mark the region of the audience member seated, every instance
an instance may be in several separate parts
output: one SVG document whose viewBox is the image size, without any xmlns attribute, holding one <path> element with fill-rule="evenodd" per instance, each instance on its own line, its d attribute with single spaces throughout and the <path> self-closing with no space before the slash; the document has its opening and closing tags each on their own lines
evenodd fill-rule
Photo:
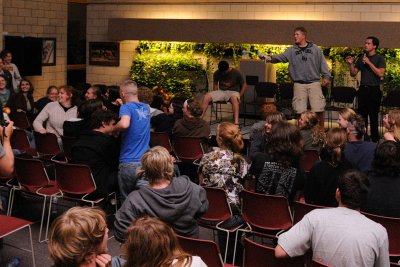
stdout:
<svg viewBox="0 0 400 267">
<path fill-rule="evenodd" d="M 119 90 L 120 90 L 118 86 L 108 86 L 108 96 L 106 100 L 105 98 L 104 104 L 108 110 L 110 110 L 117 114 L 119 114 L 119 110 L 121 105 L 122 105 L 122 101 L 120 97 Z"/>
<path fill-rule="evenodd" d="M 277 247 L 275 249 L 275 256 L 279 258 L 300 256 L 306 253 L 311 249 L 313 258 L 330 266 L 344 267 L 347 266 L 374 266 L 389 267 L 388 237 L 386 229 L 381 225 L 369 219 L 358 211 L 367 197 L 369 184 L 367 176 L 359 171 L 352 170 L 347 172 L 339 178 L 338 185 L 336 192 L 336 198 L 340 207 L 328 209 L 316 209 L 305 215 L 301 221 L 295 225 L 289 230 L 279 236 Z"/>
<path fill-rule="evenodd" d="M 186 100 L 182 98 L 172 98 L 169 105 L 167 113 L 162 113 L 151 118 L 151 125 L 155 132 L 165 132 L 169 134 L 167 135 L 172 135 L 172 130 L 176 121 L 183 118 L 183 104 Z"/>
<path fill-rule="evenodd" d="M 64 86 L 59 87 L 59 92 L 58 101 L 47 104 L 39 114 L 34 121 L 33 126 L 34 130 L 43 134 L 48 132 L 55 134 L 59 139 L 63 134 L 63 125 L 66 120 L 77 117 L 77 107 L 75 104 L 75 90 L 70 86 Z M 45 122 L 46 122 L 46 126 L 44 127 Z"/>
<path fill-rule="evenodd" d="M 184 114 L 183 118 L 176 121 L 172 130 L 172 134 L 177 137 L 184 136 L 196 137 L 204 139 L 204 144 L 208 143 L 208 138 L 209 140 L 211 130 L 209 125 L 206 121 L 201 118 L 202 110 L 199 102 L 193 99 L 189 99 L 184 102 L 183 107 L 183 114 Z"/>
<path fill-rule="evenodd" d="M 96 185 L 96 192 L 105 197 L 111 192 L 115 192 L 118 186 L 117 181 L 118 175 L 119 153 L 119 147 L 115 139 L 112 135 L 116 116 L 112 111 L 97 110 L 91 115 L 89 128 L 90 130 L 81 134 L 78 139 L 72 147 L 72 162 L 77 163 L 85 164 L 89 166 L 92 172 Z"/>
<path fill-rule="evenodd" d="M 11 87 L 8 88 L 15 90 L 13 91 L 17 93 L 20 89 L 20 82 L 22 82 L 22 78 L 19 71 L 17 66 L 13 63 L 11 62 L 12 60 L 12 55 L 11 51 L 7 50 L 2 50 L 0 56 L 2 59 L 3 65 L 3 69 L 4 69 L 10 72 L 12 78 L 12 82 Z"/>
<path fill-rule="evenodd" d="M 354 110 L 350 108 L 343 108 L 338 114 L 338 121 L 339 128 L 346 130 L 347 128 L 348 121 L 351 119 L 349 118 L 356 115 L 356 114 Z"/>
<path fill-rule="evenodd" d="M 372 165 L 372 169 L 369 173 L 370 189 L 364 210 L 367 212 L 384 216 L 400 218 L 400 145 L 398 142 L 390 141 L 385 141 L 377 147 Z"/>
<path fill-rule="evenodd" d="M 84 96 L 86 101 L 91 100 L 95 100 L 97 99 L 102 100 L 101 93 L 101 92 L 100 88 L 94 85 L 91 86 L 91 87 L 87 89 Z"/>
<path fill-rule="evenodd" d="M 40 113 L 42 110 L 48 103 L 53 102 L 58 100 L 58 89 L 56 86 L 52 85 L 48 87 L 46 92 L 46 96 L 41 98 L 35 102 L 35 108 L 36 108 L 38 113 Z"/>
<path fill-rule="evenodd" d="M 370 169 L 376 147 L 376 143 L 371 142 L 367 141 L 363 141 L 363 137 L 366 133 L 365 122 L 361 116 L 357 114 L 357 115 L 350 117 L 347 126 L 347 131 L 348 141 L 345 148 L 344 152 L 346 159 L 356 166 L 360 170 L 366 173 Z"/>
<path fill-rule="evenodd" d="M 7 105 L 11 110 L 12 114 L 14 112 L 22 112 L 26 113 L 27 117 L 30 122 L 33 122 L 35 111 L 33 95 L 34 88 L 32 84 L 29 80 L 23 78 L 18 87 L 19 88 L 17 93 L 11 95 L 11 96 L 8 101 Z"/>
<path fill-rule="evenodd" d="M 77 137 L 84 132 L 90 130 L 90 120 L 91 116 L 95 111 L 99 110 L 103 110 L 104 106 L 103 107 L 103 102 L 99 99 L 91 99 L 81 104 L 78 108 L 77 114 L 77 118 L 71 118 L 65 121 L 63 125 L 63 135 L 71 137 Z"/>
<path fill-rule="evenodd" d="M 57 218 L 53 222 L 50 231 L 48 248 L 51 260 L 54 261 L 54 267 L 106 267 L 111 266 L 111 257 L 108 253 L 108 231 L 105 213 L 101 210 L 97 208 L 81 207 L 73 207 Z"/>
<path fill-rule="evenodd" d="M 7 87 L 7 83 L 6 78 L 4 75 L 0 74 L 0 102 L 3 107 L 7 107 L 8 100 L 10 99 L 11 95 L 15 94 L 14 93 L 13 90 Z"/>
<path fill-rule="evenodd" d="M 280 195 L 288 197 L 289 201 L 297 199 L 304 186 L 305 178 L 304 172 L 299 167 L 299 161 L 303 151 L 301 135 L 297 127 L 285 121 L 281 121 L 274 124 L 270 135 L 268 145 L 265 149 L 266 153 L 256 152 L 249 172 L 257 178 L 256 187 L 256 192 L 261 193 L 275 195 Z"/>
<path fill-rule="evenodd" d="M 192 256 L 185 252 L 181 247 L 174 231 L 168 224 L 155 217 L 142 217 L 133 222 L 127 231 L 127 238 L 126 242 L 123 246 L 127 261 L 124 266 L 146 266 L 151 267 L 160 266 L 171 267 L 175 266 L 190 267 L 206 267 L 206 265 L 199 256 Z"/>
<path fill-rule="evenodd" d="M 310 111 L 304 111 L 300 116 L 298 123 L 299 129 L 304 142 L 304 150 L 313 150 L 320 151 L 325 141 L 324 129 L 320 127 L 319 123 L 319 119 L 318 115 L 314 112 Z"/>
<path fill-rule="evenodd" d="M 141 216 L 146 215 L 158 217 L 171 224 L 175 231 L 180 235 L 197 238 L 199 237 L 199 228 L 197 221 L 208 209 L 208 202 L 205 190 L 201 187 L 191 182 L 188 176 L 173 177 L 173 159 L 167 150 L 159 145 L 148 150 L 141 158 L 141 164 L 143 169 L 138 175 L 144 175 L 149 182 L 149 186 L 145 186 L 131 192 L 123 203 L 121 208 L 117 212 L 115 217 L 114 230 L 116 239 L 121 242 L 125 241 L 128 228 L 131 223 Z"/>
<path fill-rule="evenodd" d="M 284 114 L 280 112 L 271 112 L 266 114 L 264 123 L 257 123 L 253 125 L 251 130 L 250 137 L 250 150 L 249 155 L 251 159 L 254 159 L 254 154 L 258 152 L 265 152 L 265 149 L 267 146 L 272 127 L 276 123 L 285 120 Z"/>
<path fill-rule="evenodd" d="M 212 187 L 219 187 L 224 189 L 227 195 L 230 206 L 234 215 L 240 215 L 240 193 L 243 188 L 244 179 L 248 172 L 249 165 L 240 153 L 243 148 L 244 144 L 239 127 L 234 124 L 225 122 L 218 125 L 216 133 L 216 138 L 219 148 L 216 149 L 204 155 L 201 160 L 199 169 L 200 173 L 200 180 L 204 185 Z"/>
<path fill-rule="evenodd" d="M 384 122 L 384 126 L 387 130 L 387 131 L 384 135 L 384 140 L 389 140 L 393 141 L 398 142 L 400 141 L 400 110 L 389 110 L 387 114 L 385 114 L 383 121 Z"/>
<path fill-rule="evenodd" d="M 163 111 L 160 110 L 152 107 L 151 106 L 154 96 L 154 95 L 153 91 L 149 88 L 144 86 L 142 86 L 138 88 L 138 95 L 139 101 L 143 103 L 148 104 L 150 108 L 150 113 L 152 118 L 153 117 L 159 115 L 159 114 L 163 114 Z"/>
<path fill-rule="evenodd" d="M 321 161 L 315 164 L 311 170 L 306 181 L 304 193 L 306 202 L 312 204 L 335 207 L 338 205 L 335 197 L 335 193 L 337 186 L 337 182 L 339 178 L 346 171 L 354 168 L 354 165 L 346 160 L 343 151 L 345 147 L 347 138 L 346 139 L 346 134 L 341 128 L 331 128 L 327 133 L 325 146 L 322 149 L 320 155 Z"/>
<path fill-rule="evenodd" d="M 14 93 L 12 81 L 12 75 L 8 70 L 4 69 L 4 66 L 2 58 L 0 56 L 0 75 L 3 75 L 6 81 L 6 88 L 9 88 Z"/>
</svg>

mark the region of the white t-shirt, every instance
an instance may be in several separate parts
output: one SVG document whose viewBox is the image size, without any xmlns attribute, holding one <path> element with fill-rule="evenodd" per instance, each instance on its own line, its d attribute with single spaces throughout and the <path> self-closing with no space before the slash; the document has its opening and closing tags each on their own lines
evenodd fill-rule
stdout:
<svg viewBox="0 0 400 267">
<path fill-rule="evenodd" d="M 186 267 L 207 267 L 207 265 L 203 262 L 201 258 L 197 256 L 192 256 L 192 260 L 191 265 L 183 265 Z M 176 260 L 175 260 L 171 263 L 174 264 L 176 263 Z"/>
<path fill-rule="evenodd" d="M 358 211 L 342 207 L 338 208 L 322 209 L 316 209 L 309 213 L 298 223 L 288 231 L 279 236 L 278 243 L 290 257 L 299 256 L 305 254 L 311 247 L 313 254 L 313 259 L 319 260 L 330 266 L 341 267 L 349 266 L 366 267 L 389 267 L 388 237 L 386 229 L 381 225 L 367 218 Z"/>
</svg>

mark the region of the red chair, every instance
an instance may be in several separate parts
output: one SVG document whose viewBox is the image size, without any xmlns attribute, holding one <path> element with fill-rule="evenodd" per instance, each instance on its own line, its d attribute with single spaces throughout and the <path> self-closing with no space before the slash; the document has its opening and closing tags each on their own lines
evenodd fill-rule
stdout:
<svg viewBox="0 0 400 267">
<path fill-rule="evenodd" d="M 61 136 L 62 143 L 63 147 L 64 155 L 67 160 L 67 161 L 71 161 L 72 157 L 72 148 L 73 144 L 79 139 L 77 137 Z"/>
<path fill-rule="evenodd" d="M 59 188 L 55 184 L 54 182 L 49 180 L 46 170 L 44 166 L 43 162 L 37 159 L 31 159 L 21 158 L 15 157 L 15 170 L 18 182 L 20 186 L 18 189 L 14 187 L 14 190 L 22 190 L 28 193 L 44 197 L 43 203 L 41 220 L 39 236 L 39 242 L 47 240 L 48 229 L 49 221 L 49 217 L 51 209 L 51 198 L 60 194 Z M 49 211 L 47 221 L 46 232 L 45 239 L 41 240 L 44 217 L 46 206 L 47 199 L 49 199 Z M 13 199 L 12 199 L 10 213 L 12 210 Z"/>
<path fill-rule="evenodd" d="M 316 162 L 320 160 L 318 151 L 314 150 L 305 150 L 304 153 L 303 157 L 301 159 L 300 164 L 302 168 L 305 172 L 309 172 Z"/>
<path fill-rule="evenodd" d="M 30 122 L 29 121 L 27 117 L 25 112 L 19 112 L 15 111 L 10 113 L 10 120 L 14 122 L 14 126 L 19 128 L 22 129 L 27 129 L 31 128 Z"/>
<path fill-rule="evenodd" d="M 161 146 L 167 149 L 170 154 L 172 151 L 172 147 L 168 134 L 164 132 L 150 132 L 150 140 L 151 144 L 155 146 L 156 145 Z"/>
<path fill-rule="evenodd" d="M 243 230 L 241 229 L 238 231 L 243 231 L 264 237 L 276 239 L 277 234 L 292 227 L 292 217 L 287 200 L 285 197 L 277 195 L 268 195 L 256 193 L 245 190 L 241 191 L 242 201 L 242 215 L 247 224 L 248 229 Z"/>
<path fill-rule="evenodd" d="M 390 262 L 390 267 L 393 267 L 400 266 L 400 264 L 395 262 Z"/>
<path fill-rule="evenodd" d="M 17 218 L 4 215 L 0 215 L 0 239 L 1 239 L 7 236 L 24 228 L 28 227 L 29 231 L 31 250 L 23 249 L 25 248 L 21 248 L 19 249 L 24 250 L 32 253 L 32 259 L 33 267 L 35 267 L 36 266 L 35 261 L 35 257 L 33 247 L 32 234 L 30 224 L 31 226 L 32 222 Z M 9 246 L 15 247 L 14 245 L 15 244 Z"/>
<path fill-rule="evenodd" d="M 363 214 L 372 220 L 380 224 L 384 227 L 386 228 L 388 236 L 389 242 L 389 256 L 392 257 L 400 257 L 400 218 L 386 217 L 362 212 Z"/>
<path fill-rule="evenodd" d="M 61 150 L 58 143 L 57 137 L 55 134 L 51 133 L 42 134 L 38 132 L 34 132 L 34 136 L 36 145 L 36 148 L 39 154 L 44 158 L 51 158 L 60 153 L 62 151 Z"/>
<path fill-rule="evenodd" d="M 178 240 L 180 244 L 184 251 L 188 252 L 190 254 L 199 256 L 205 262 L 207 266 L 214 267 L 234 267 L 234 265 L 229 264 L 225 264 L 222 262 L 222 258 L 217 245 L 215 242 L 208 240 L 204 240 L 178 236 Z"/>
<path fill-rule="evenodd" d="M 295 224 L 299 222 L 306 214 L 315 209 L 323 208 L 327 208 L 328 207 L 304 203 L 303 202 L 295 201 L 293 204 L 293 212 L 294 210 L 293 217 L 293 224 Z"/>
<path fill-rule="evenodd" d="M 225 251 L 224 264 L 226 261 L 228 252 L 229 238 L 230 234 L 236 233 L 235 238 L 235 246 L 234 248 L 233 263 L 235 259 L 236 249 L 237 231 L 243 224 L 238 225 L 228 229 L 221 226 L 224 222 L 232 218 L 232 214 L 231 209 L 228 203 L 227 198 L 226 192 L 222 188 L 214 187 L 203 187 L 206 191 L 209 204 L 209 208 L 206 214 L 203 215 L 199 221 L 200 226 L 214 230 L 221 231 L 225 232 L 227 236 L 226 238 Z"/>
<path fill-rule="evenodd" d="M 247 238 L 244 238 L 244 260 L 243 267 L 257 267 L 261 266 L 276 267 L 304 267 L 305 261 L 305 257 L 301 256 L 292 258 L 279 259 L 275 257 L 274 248 L 259 244 Z"/>
<path fill-rule="evenodd" d="M 13 133 L 10 140 L 11 144 L 11 146 L 13 149 L 17 149 L 24 153 L 24 152 L 29 154 L 33 156 L 38 156 L 37 151 L 31 148 L 30 145 L 29 139 L 25 131 L 26 130 L 18 129 L 14 129 Z"/>
<path fill-rule="evenodd" d="M 311 263 L 311 267 L 330 267 L 330 266 L 320 261 L 319 261 L 312 259 Z"/>
<path fill-rule="evenodd" d="M 175 155 L 180 161 L 191 162 L 193 163 L 195 160 L 199 160 L 203 157 L 204 151 L 201 142 L 201 138 L 191 137 L 173 137 L 172 141 L 172 145 L 173 151 Z"/>
</svg>

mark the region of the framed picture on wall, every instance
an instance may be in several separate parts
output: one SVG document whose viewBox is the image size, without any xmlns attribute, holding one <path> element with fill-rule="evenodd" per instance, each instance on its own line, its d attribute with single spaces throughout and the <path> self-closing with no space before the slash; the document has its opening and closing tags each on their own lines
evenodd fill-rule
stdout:
<svg viewBox="0 0 400 267">
<path fill-rule="evenodd" d="M 42 38 L 42 65 L 45 66 L 55 66 L 56 64 L 56 38 Z"/>
<path fill-rule="evenodd" d="M 91 65 L 114 66 L 119 66 L 120 56 L 120 46 L 118 42 L 89 42 L 89 64 Z"/>
</svg>

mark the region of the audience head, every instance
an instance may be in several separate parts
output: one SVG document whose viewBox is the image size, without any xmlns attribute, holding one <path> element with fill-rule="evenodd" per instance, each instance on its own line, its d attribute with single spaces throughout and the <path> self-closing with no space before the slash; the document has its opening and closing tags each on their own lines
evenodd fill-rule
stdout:
<svg viewBox="0 0 400 267">
<path fill-rule="evenodd" d="M 311 129 L 318 125 L 319 121 L 319 119 L 316 113 L 311 111 L 303 111 L 305 112 L 301 113 L 298 123 L 300 129 Z"/>
<path fill-rule="evenodd" d="M 58 101 L 62 104 L 71 104 L 71 106 L 73 106 L 79 104 L 78 102 L 78 98 L 79 98 L 75 89 L 71 86 L 67 85 L 63 85 L 58 88 Z"/>
<path fill-rule="evenodd" d="M 127 261 L 127 263 L 123 266 L 139 266 L 143 267 L 166 266 L 191 266 L 191 256 L 183 251 L 179 244 L 177 237 L 173 229 L 169 225 L 157 218 L 153 217 L 142 217 L 135 220 L 127 230 L 127 239 L 124 245 L 123 244 Z M 178 261 L 174 264 L 171 264 L 174 260 Z"/>
<path fill-rule="evenodd" d="M 1 51 L 0 56 L 2 59 L 4 64 L 10 64 L 12 60 L 12 54 L 10 50 L 5 49 Z"/>
<path fill-rule="evenodd" d="M 324 147 L 326 150 L 331 156 L 331 164 L 335 165 L 339 164 L 342 160 L 342 155 L 344 151 L 344 149 L 346 145 L 347 138 L 346 134 L 342 129 L 338 128 L 332 128 L 330 129 L 329 129 L 326 136 L 325 145 Z"/>
<path fill-rule="evenodd" d="M 108 97 L 108 86 L 104 84 L 95 84 L 92 86 L 99 88 L 100 94 L 100 95 L 102 98 L 103 99 L 107 99 Z"/>
<path fill-rule="evenodd" d="M 383 118 L 385 128 L 387 128 L 389 132 L 391 132 L 396 140 L 400 140 L 400 110 L 396 109 L 392 110 L 389 110 L 387 114 L 384 116 L 384 120 Z"/>
<path fill-rule="evenodd" d="M 220 61 L 218 65 L 218 70 L 223 73 L 227 71 L 229 68 L 229 63 L 227 61 L 223 60 L 224 61 Z"/>
<path fill-rule="evenodd" d="M 343 108 L 340 112 L 339 110 L 338 119 L 338 123 L 340 128 L 345 129 L 347 128 L 348 121 L 349 121 L 351 117 L 356 115 L 355 111 L 350 108 Z"/>
<path fill-rule="evenodd" d="M 336 192 L 336 198 L 339 203 L 339 206 L 344 206 L 351 209 L 359 209 L 365 202 L 368 194 L 369 188 L 369 182 L 368 178 L 365 174 L 360 171 L 356 170 L 347 170 L 343 175 L 339 177 L 338 182 L 338 188 Z"/>
<path fill-rule="evenodd" d="M 105 214 L 101 209 L 88 207 L 73 207 L 55 219 L 51 226 L 48 246 L 50 257 L 54 262 L 56 267 L 77 267 L 91 261 L 96 254 L 102 254 L 108 251 L 107 243 L 108 237 L 108 231 Z"/>
<path fill-rule="evenodd" d="M 287 166 L 292 166 L 297 167 L 301 156 L 303 151 L 303 141 L 300 132 L 297 127 L 285 121 L 281 121 L 276 123 L 272 126 L 272 130 L 269 139 L 268 147 L 266 147 L 266 151 L 271 154 L 272 160 L 280 163 Z"/>
<path fill-rule="evenodd" d="M 0 74 L 0 89 L 6 89 L 7 87 L 7 78 L 2 74 Z"/>
<path fill-rule="evenodd" d="M 98 110 L 103 110 L 103 102 L 99 99 L 92 99 L 82 103 L 78 108 L 78 118 L 86 119 L 90 119 L 93 112 L 97 111 Z"/>
<path fill-rule="evenodd" d="M 109 93 L 108 100 L 109 102 L 113 102 L 117 99 L 120 98 L 120 92 L 119 94 L 120 88 L 117 86 L 108 86 L 108 95 Z"/>
<path fill-rule="evenodd" d="M 372 164 L 372 168 L 374 173 L 379 176 L 383 176 L 400 177 L 400 145 L 398 142 L 390 141 L 385 141 L 378 146 L 377 146 Z"/>
<path fill-rule="evenodd" d="M 173 162 L 173 158 L 165 148 L 160 146 L 156 146 L 151 148 L 146 152 L 143 155 L 141 159 L 142 169 L 139 173 L 145 175 L 151 185 L 163 179 L 172 180 L 173 175 L 174 171 Z"/>
<path fill-rule="evenodd" d="M 52 101 L 57 101 L 58 99 L 58 88 L 54 85 L 52 85 L 48 87 L 46 92 L 47 98 L 51 100 Z"/>
<path fill-rule="evenodd" d="M 283 113 L 281 112 L 269 112 L 271 113 L 267 113 L 265 119 L 265 133 L 267 133 L 267 134 L 271 133 L 272 127 L 275 123 L 286 120 L 285 119 L 285 117 Z"/>
<path fill-rule="evenodd" d="M 85 94 L 85 99 L 88 100 L 101 99 L 101 92 L 100 88 L 95 85 L 94 85 L 87 89 L 87 90 Z"/>
<path fill-rule="evenodd" d="M 183 116 L 183 105 L 185 101 L 185 99 L 183 98 L 177 97 L 170 99 L 170 104 L 168 109 L 168 113 L 171 114 L 173 114 L 173 116 L 176 120 L 182 118 Z"/>
<path fill-rule="evenodd" d="M 23 93 L 27 93 L 28 95 L 32 95 L 34 91 L 34 88 L 32 83 L 27 79 L 22 79 L 18 87 L 19 88 L 19 92 Z"/>
<path fill-rule="evenodd" d="M 194 117 L 199 118 L 202 114 L 202 109 L 200 104 L 197 100 L 193 99 L 189 99 L 185 101 L 183 105 L 183 114 L 188 117 Z"/>
<path fill-rule="evenodd" d="M 135 81 L 131 80 L 125 80 L 120 86 L 120 96 L 124 103 L 127 101 L 127 98 L 132 97 L 137 97 L 138 91 L 137 83 Z"/>
<path fill-rule="evenodd" d="M 238 153 L 243 149 L 244 143 L 238 125 L 226 122 L 225 122 L 218 124 L 216 135 L 217 142 L 220 147 L 226 148 L 233 151 L 233 152 Z"/>
<path fill-rule="evenodd" d="M 372 43 L 375 47 L 375 49 L 378 49 L 379 47 L 379 43 L 380 43 L 378 38 L 373 36 L 369 36 L 365 39 L 369 39 L 373 42 Z"/>
<path fill-rule="evenodd" d="M 357 114 L 355 115 L 350 117 L 347 126 L 347 134 L 349 135 L 349 139 L 353 139 L 351 138 L 353 137 L 358 140 L 362 140 L 363 137 L 366 132 L 365 123 L 365 122 L 361 115 Z"/>
<path fill-rule="evenodd" d="M 138 89 L 138 98 L 140 102 L 150 105 L 153 101 L 154 93 L 152 92 L 154 91 L 149 88 L 145 86 L 140 86 Z"/>
<path fill-rule="evenodd" d="M 110 135 L 113 133 L 114 125 L 116 121 L 116 115 L 114 112 L 107 110 L 98 109 L 91 114 L 90 121 L 90 126 L 89 126 L 91 130 L 97 130 L 106 134 Z"/>
</svg>

